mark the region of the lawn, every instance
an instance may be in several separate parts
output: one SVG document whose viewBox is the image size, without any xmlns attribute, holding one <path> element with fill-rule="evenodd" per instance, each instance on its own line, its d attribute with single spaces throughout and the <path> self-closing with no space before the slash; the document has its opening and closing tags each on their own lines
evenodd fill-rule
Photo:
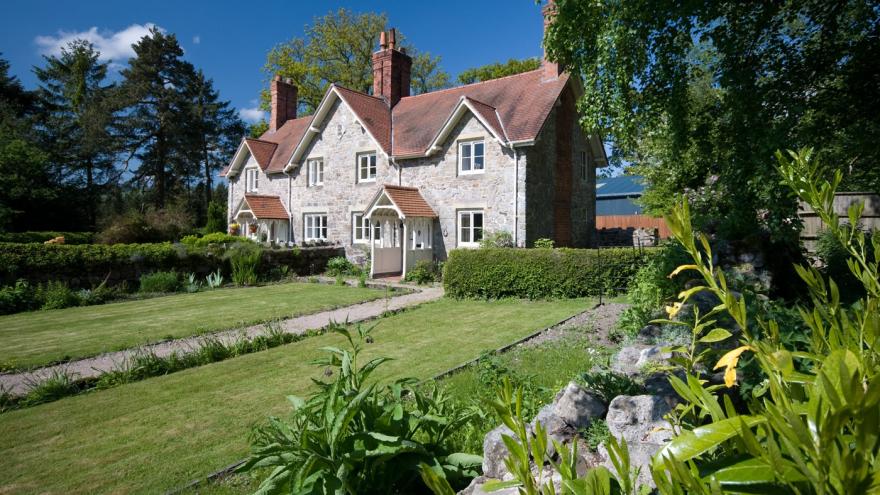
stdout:
<svg viewBox="0 0 880 495">
<path fill-rule="evenodd" d="M 250 427 L 272 414 L 282 414 L 288 409 L 284 395 L 306 393 L 311 385 L 310 378 L 321 372 L 307 362 L 320 355 L 320 347 L 340 344 L 341 338 L 334 334 L 314 337 L 284 346 L 185 371 L 0 415 L 0 493 L 155 493 L 170 489 L 242 458 L 248 451 L 248 434 Z M 378 376 L 426 378 L 526 335 L 591 306 L 588 300 L 534 301 L 461 301 L 442 299 L 380 320 L 373 334 L 375 342 L 368 347 L 368 355 L 393 357 Z"/>
<path fill-rule="evenodd" d="M 21 367 L 43 365 L 53 361 L 91 356 L 170 338 L 178 338 L 213 331 L 244 326 L 269 319 L 307 314 L 383 297 L 384 293 L 376 289 L 345 287 L 322 284 L 287 283 L 248 288 L 233 288 L 93 306 L 23 313 L 0 317 L 0 364 Z"/>
</svg>

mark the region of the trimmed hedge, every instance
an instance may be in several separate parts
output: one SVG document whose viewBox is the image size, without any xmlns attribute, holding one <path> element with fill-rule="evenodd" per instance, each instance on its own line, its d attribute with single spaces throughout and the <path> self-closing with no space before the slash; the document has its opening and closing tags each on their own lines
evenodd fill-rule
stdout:
<svg viewBox="0 0 880 495">
<path fill-rule="evenodd" d="M 541 249 L 498 248 L 494 249 L 459 249 L 451 251 L 444 268 L 443 279 L 446 295 L 457 298 L 485 298 L 492 299 L 510 297 L 534 299 L 553 298 L 573 298 L 598 295 L 624 289 L 638 269 L 654 251 L 649 249 L 638 250 L 626 248 L 602 249 Z"/>
<path fill-rule="evenodd" d="M 20 279 L 35 284 L 51 281 L 62 281 L 75 288 L 86 288 L 97 285 L 106 279 L 109 285 L 116 285 L 124 282 L 136 285 L 142 275 L 154 272 L 175 270 L 179 273 L 194 273 L 201 278 L 219 269 L 225 274 L 229 274 L 229 263 L 222 248 L 204 247 L 190 247 L 170 243 L 93 245 L 57 245 L 0 243 L 0 285 L 13 285 Z M 289 266 L 288 271 L 301 275 L 309 275 L 323 272 L 328 259 L 345 253 L 341 247 L 286 249 L 266 249 L 262 251 L 261 276 L 282 266 Z"/>
<path fill-rule="evenodd" d="M 8 232 L 0 233 L 0 242 L 19 243 L 41 243 L 59 237 L 65 237 L 65 244 L 90 244 L 94 242 L 96 233 L 92 232 L 65 232 L 43 231 L 32 231 L 30 232 Z"/>
</svg>

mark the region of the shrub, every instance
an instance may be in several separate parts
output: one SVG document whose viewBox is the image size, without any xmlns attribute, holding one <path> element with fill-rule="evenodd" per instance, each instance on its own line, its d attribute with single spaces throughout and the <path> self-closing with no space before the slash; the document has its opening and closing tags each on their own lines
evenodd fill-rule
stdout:
<svg viewBox="0 0 880 495">
<path fill-rule="evenodd" d="M 554 250 L 540 249 L 485 249 L 473 250 L 459 249 L 451 251 L 443 271 L 443 281 L 447 295 L 459 298 L 493 298 L 512 297 L 536 299 L 542 298 L 595 296 L 626 285 L 639 267 L 652 255 L 653 250 L 637 250 L 625 248 L 596 250 L 563 248 Z"/>
<path fill-rule="evenodd" d="M 210 201 L 207 210 L 207 219 L 205 229 L 204 228 L 206 234 L 217 233 L 227 233 L 226 212 L 227 214 L 225 205 L 217 201 Z"/>
<path fill-rule="evenodd" d="M 840 291 L 841 297 L 844 301 L 851 302 L 864 295 L 864 289 L 861 283 L 850 270 L 847 263 L 849 253 L 841 241 L 829 230 L 823 230 L 817 239 L 816 254 L 823 264 L 822 273 L 836 282 Z M 871 234 L 865 235 L 869 240 L 866 244 L 870 259 L 874 257 L 870 241 Z M 840 228 L 848 232 L 850 226 L 844 225 Z"/>
<path fill-rule="evenodd" d="M 480 242 L 480 248 L 510 248 L 515 247 L 512 234 L 510 232 L 500 231 L 499 232 L 487 233 Z"/>
<path fill-rule="evenodd" d="M 165 272 L 154 272 L 140 277 L 140 292 L 145 293 L 167 293 L 176 292 L 181 288 L 181 284 L 179 276 L 177 272 L 172 270 Z"/>
<path fill-rule="evenodd" d="M 256 284 L 258 280 L 257 271 L 260 264 L 262 254 L 262 250 L 257 244 L 235 244 L 227 253 L 228 258 L 231 266 L 231 277 L 234 284 L 241 286 L 251 286 Z"/>
<path fill-rule="evenodd" d="M 656 312 L 662 308 L 664 302 L 676 296 L 684 288 L 685 277 L 681 275 L 672 278 L 668 276 L 676 267 L 687 261 L 686 254 L 678 243 L 664 245 L 638 269 L 628 287 L 627 298 L 630 306 L 625 309 L 618 320 L 618 326 L 626 335 L 633 336 L 653 319 L 659 316 Z"/>
<path fill-rule="evenodd" d="M 597 370 L 584 373 L 579 377 L 579 381 L 588 389 L 600 397 L 607 404 L 619 395 L 639 395 L 644 393 L 644 387 L 627 376 L 610 370 L 605 368 L 601 368 Z"/>
<path fill-rule="evenodd" d="M 174 241 L 193 231 L 192 217 L 186 208 L 169 206 L 162 210 L 153 210 L 143 213 L 134 211 L 119 215 L 113 218 L 108 222 L 97 236 L 97 241 L 106 244 L 122 244 Z"/>
<path fill-rule="evenodd" d="M 58 309 L 62 309 L 79 305 L 80 301 L 75 292 L 68 287 L 65 283 L 57 281 L 50 281 L 43 287 L 38 288 L 39 295 L 37 296 L 43 303 L 41 309 L 45 310 Z"/>
<path fill-rule="evenodd" d="M 219 269 L 212 273 L 211 273 L 206 276 L 206 286 L 210 289 L 216 289 L 221 287 L 223 283 L 223 277 Z"/>
<path fill-rule="evenodd" d="M 12 286 L 8 286 L 0 288 L 0 315 L 32 310 L 38 309 L 42 304 L 36 297 L 35 290 L 26 280 L 19 280 Z"/>
<path fill-rule="evenodd" d="M 346 258 L 342 256 L 330 258 L 327 264 L 326 271 L 327 275 L 334 277 L 352 274 L 357 270 L 357 267 Z"/>
<path fill-rule="evenodd" d="M 414 267 L 408 271 L 405 280 L 407 281 L 414 282 L 420 285 L 431 283 L 442 279 L 441 273 L 438 263 L 427 260 L 421 260 L 416 263 Z"/>
<path fill-rule="evenodd" d="M 183 236 L 180 240 L 181 243 L 190 247 L 203 247 L 215 244 L 251 243 L 254 242 L 249 239 L 244 237 L 231 235 L 221 232 L 216 232 L 212 233 L 206 234 L 204 236 L 192 235 Z"/>
<path fill-rule="evenodd" d="M 553 249 L 555 246 L 555 241 L 551 239 L 545 238 L 541 238 L 534 241 L 534 248 L 541 249 Z"/>
<path fill-rule="evenodd" d="M 60 237 L 64 237 L 64 244 L 91 244 L 94 240 L 95 236 L 95 232 L 66 232 L 44 231 L 32 231 L 30 232 L 14 232 L 0 233 L 0 242 L 19 243 L 42 243 Z"/>
</svg>

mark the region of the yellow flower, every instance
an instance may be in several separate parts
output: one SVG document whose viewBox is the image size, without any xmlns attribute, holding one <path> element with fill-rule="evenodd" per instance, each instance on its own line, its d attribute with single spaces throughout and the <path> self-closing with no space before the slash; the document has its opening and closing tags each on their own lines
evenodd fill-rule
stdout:
<svg viewBox="0 0 880 495">
<path fill-rule="evenodd" d="M 668 315 L 669 319 L 670 319 L 674 318 L 676 314 L 680 311 L 682 307 L 682 303 L 678 302 L 674 302 L 671 306 L 667 306 L 666 305 L 665 310 Z"/>
<path fill-rule="evenodd" d="M 725 384 L 728 388 L 732 387 L 736 381 L 736 367 L 741 354 L 748 350 L 754 351 L 753 347 L 745 345 L 730 351 L 720 358 L 713 369 L 718 369 L 722 367 L 726 367 L 725 374 L 724 373 Z"/>
</svg>

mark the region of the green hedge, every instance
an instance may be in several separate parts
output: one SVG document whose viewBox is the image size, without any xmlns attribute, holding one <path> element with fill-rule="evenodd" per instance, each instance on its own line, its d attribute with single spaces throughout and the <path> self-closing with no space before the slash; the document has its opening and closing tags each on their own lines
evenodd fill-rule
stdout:
<svg viewBox="0 0 880 495">
<path fill-rule="evenodd" d="M 43 231 L 33 231 L 31 232 L 10 232 L 0 233 L 0 242 L 19 243 L 41 243 L 59 237 L 65 237 L 65 244 L 90 244 L 94 242 L 95 236 L 95 232 L 65 232 Z"/>
<path fill-rule="evenodd" d="M 499 249 L 461 249 L 451 251 L 444 269 L 443 279 L 446 295 L 457 298 L 496 298 L 511 297 L 535 299 L 550 298 L 572 298 L 607 294 L 625 289 L 630 279 L 653 251 L 649 249 L 638 250 L 627 248 L 601 249 L 533 249 L 503 248 Z"/>
<path fill-rule="evenodd" d="M 175 270 L 179 273 L 195 273 L 201 277 L 219 269 L 225 274 L 229 274 L 229 264 L 222 246 L 190 247 L 172 243 L 63 245 L 0 243 L 0 285 L 12 285 L 20 278 L 34 284 L 50 281 L 62 281 L 75 288 L 86 288 L 99 284 L 106 278 L 111 286 L 124 282 L 136 284 L 142 275 L 154 272 Z M 265 275 L 286 265 L 290 273 L 309 275 L 322 272 L 329 258 L 345 253 L 340 247 L 301 249 L 266 249 L 262 251 L 261 275 Z"/>
</svg>

